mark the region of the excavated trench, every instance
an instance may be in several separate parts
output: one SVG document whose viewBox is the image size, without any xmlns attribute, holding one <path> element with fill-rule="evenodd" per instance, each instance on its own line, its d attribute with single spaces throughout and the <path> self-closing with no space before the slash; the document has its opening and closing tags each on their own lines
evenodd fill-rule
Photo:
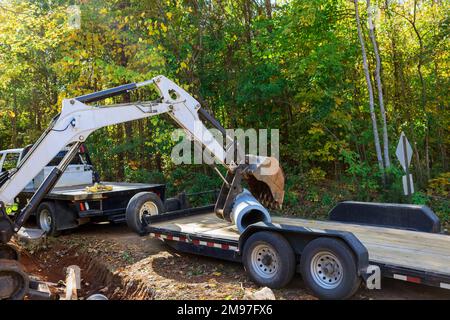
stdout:
<svg viewBox="0 0 450 320">
<path fill-rule="evenodd" d="M 26 246 L 22 246 L 20 260 L 29 274 L 33 277 L 39 280 L 47 283 L 51 292 L 63 298 L 65 295 L 65 286 L 64 282 L 66 275 L 66 267 L 73 265 L 80 267 L 81 281 L 81 287 L 78 293 L 79 299 L 86 299 L 91 295 L 99 293 L 106 296 L 109 300 L 132 300 L 153 299 L 154 295 L 153 290 L 140 281 L 126 276 L 117 271 L 113 271 L 98 258 L 87 253 L 80 253 L 79 250 L 73 248 L 68 250 L 62 247 L 53 247 L 50 249 L 41 249 L 36 252 L 27 248 Z"/>
</svg>

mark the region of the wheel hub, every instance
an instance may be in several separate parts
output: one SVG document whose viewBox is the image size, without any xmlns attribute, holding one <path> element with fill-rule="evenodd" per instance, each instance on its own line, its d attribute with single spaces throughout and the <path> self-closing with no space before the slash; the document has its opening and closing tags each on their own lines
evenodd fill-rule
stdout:
<svg viewBox="0 0 450 320">
<path fill-rule="evenodd" d="M 279 268 L 279 259 L 278 255 L 275 250 L 275 249 L 270 246 L 265 244 L 262 244 L 257 246 L 253 249 L 251 258 L 252 262 L 252 266 L 256 273 L 261 277 L 267 279 L 271 278 L 275 275 Z"/>
<path fill-rule="evenodd" d="M 39 221 L 41 229 L 46 232 L 48 232 L 51 230 L 52 222 L 53 224 L 51 215 L 49 211 L 45 209 L 43 209 L 40 213 L 39 217 Z"/>
<path fill-rule="evenodd" d="M 331 263 L 326 263 L 324 267 L 323 268 L 324 274 L 332 276 L 335 272 L 335 266 Z"/>
<path fill-rule="evenodd" d="M 267 255 L 264 255 L 262 259 L 261 258 L 261 262 L 264 264 L 262 265 L 269 266 L 270 266 L 272 262 L 272 258 L 269 254 L 265 254 Z"/>
<path fill-rule="evenodd" d="M 332 253 L 327 251 L 323 251 L 316 254 L 311 261 L 310 269 L 313 280 L 321 287 L 327 289 L 333 289 L 340 285 L 342 281 L 343 277 L 343 269 L 342 264 L 336 255 Z"/>
<path fill-rule="evenodd" d="M 153 216 L 158 214 L 158 208 L 155 203 L 151 201 L 146 201 L 142 206 L 139 211 L 139 215 L 142 222 L 146 216 Z"/>
</svg>

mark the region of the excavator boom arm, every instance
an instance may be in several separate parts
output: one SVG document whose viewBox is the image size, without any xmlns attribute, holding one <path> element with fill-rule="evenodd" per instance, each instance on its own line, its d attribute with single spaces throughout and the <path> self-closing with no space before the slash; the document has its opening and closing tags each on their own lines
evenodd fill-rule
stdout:
<svg viewBox="0 0 450 320">
<path fill-rule="evenodd" d="M 10 177 L 0 188 L 0 202 L 11 204 L 17 196 L 29 182 L 33 178 L 54 158 L 61 149 L 68 145 L 79 142 L 84 142 L 91 133 L 100 128 L 111 125 L 123 123 L 167 113 L 197 141 L 201 142 L 215 157 L 219 161 L 225 165 L 225 152 L 223 148 L 206 128 L 198 116 L 199 103 L 185 91 L 177 85 L 162 75 L 141 83 L 126 85 L 73 99 L 65 99 L 62 104 L 62 111 L 52 122 L 48 128 L 27 154 Z M 155 84 L 161 95 L 162 99 L 158 101 L 143 102 L 105 106 L 90 106 L 83 102 L 92 102 L 109 97 L 150 84 Z"/>
</svg>

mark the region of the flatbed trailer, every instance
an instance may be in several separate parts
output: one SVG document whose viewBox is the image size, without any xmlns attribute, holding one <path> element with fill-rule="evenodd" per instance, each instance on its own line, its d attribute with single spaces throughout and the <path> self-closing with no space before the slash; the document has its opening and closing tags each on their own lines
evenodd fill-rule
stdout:
<svg viewBox="0 0 450 320">
<path fill-rule="evenodd" d="M 331 221 L 308 220 L 296 218 L 272 216 L 272 224 L 257 223 L 250 225 L 241 236 L 234 225 L 217 217 L 213 211 L 213 207 L 209 206 L 195 210 L 174 212 L 147 218 L 146 234 L 162 240 L 178 250 L 191 253 L 239 262 L 244 262 L 247 272 L 252 268 L 250 264 L 245 264 L 245 249 L 251 236 L 259 232 L 267 232 L 280 234 L 287 239 L 295 254 L 296 271 L 302 274 L 305 280 L 304 271 L 308 269 L 302 269 L 302 257 L 306 250 L 309 243 L 318 238 L 338 239 L 344 241 L 350 248 L 356 258 L 358 275 L 364 280 L 368 280 L 370 276 L 378 272 L 384 277 L 437 287 L 450 290 L 450 235 L 431 233 Z M 320 298 L 348 298 L 349 294 L 328 295 L 314 287 L 310 288 Z"/>
</svg>

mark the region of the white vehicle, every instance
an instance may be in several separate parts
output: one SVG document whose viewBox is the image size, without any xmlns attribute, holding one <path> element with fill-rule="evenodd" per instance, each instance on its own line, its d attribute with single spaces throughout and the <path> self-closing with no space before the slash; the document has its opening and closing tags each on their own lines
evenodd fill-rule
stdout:
<svg viewBox="0 0 450 320">
<path fill-rule="evenodd" d="M 81 225 L 90 222 L 100 222 L 107 221 L 116 223 L 125 221 L 125 213 L 129 200 L 136 194 L 142 192 L 152 192 L 156 194 L 164 201 L 165 197 L 165 184 L 151 184 L 116 182 L 101 182 L 99 177 L 92 164 L 89 154 L 85 145 L 81 145 L 80 149 L 65 170 L 56 184 L 44 197 L 34 213 L 37 226 L 47 234 L 56 237 L 61 231 L 76 228 Z M 64 147 L 25 187 L 15 198 L 16 210 L 21 210 L 29 201 L 41 185 L 66 155 L 69 149 Z M 0 167 L 2 172 L 13 170 L 17 167 L 31 147 L 20 149 L 12 149 L 0 151 Z M 86 192 L 86 188 L 94 183 L 108 184 L 113 190 L 105 190 L 93 193 Z M 181 202 L 180 198 L 174 198 L 167 201 L 170 209 L 178 209 L 187 204 Z"/>
<path fill-rule="evenodd" d="M 68 187 L 77 185 L 92 184 L 94 180 L 94 173 L 92 165 L 88 163 L 89 161 L 85 158 L 83 153 L 78 153 L 73 159 L 68 166 L 55 186 L 56 187 Z M 17 167 L 29 148 L 21 148 L 17 149 L 0 150 L 0 171 L 3 172 L 11 170 Z M 68 148 L 63 148 L 26 186 L 24 190 L 36 190 L 50 173 L 59 163 L 68 151 Z"/>
<path fill-rule="evenodd" d="M 0 171 L 3 172 L 16 168 L 20 160 L 24 149 L 10 149 L 6 150 L 0 151 L 0 166 L 1 170 Z"/>
</svg>

